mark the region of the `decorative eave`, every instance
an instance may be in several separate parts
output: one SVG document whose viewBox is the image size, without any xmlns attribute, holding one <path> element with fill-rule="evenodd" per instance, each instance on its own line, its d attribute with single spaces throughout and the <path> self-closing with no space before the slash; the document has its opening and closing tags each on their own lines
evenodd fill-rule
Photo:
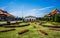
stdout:
<svg viewBox="0 0 60 38">
<path fill-rule="evenodd" d="M 10 16 L 15 18 L 16 17 L 10 14 L 6 11 L 4 11 L 0 9 L 0 15 L 3 15 L 1 14 L 6 15 L 9 17 Z"/>
<path fill-rule="evenodd" d="M 44 17 L 49 17 L 56 14 L 58 12 L 60 12 L 58 9 L 54 9 L 54 10 L 50 12 L 50 13 L 45 15 Z"/>
</svg>

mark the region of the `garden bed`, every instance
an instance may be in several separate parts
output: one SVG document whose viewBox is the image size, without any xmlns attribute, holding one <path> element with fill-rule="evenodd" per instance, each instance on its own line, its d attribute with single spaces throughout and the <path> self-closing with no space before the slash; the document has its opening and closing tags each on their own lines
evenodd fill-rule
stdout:
<svg viewBox="0 0 60 38">
<path fill-rule="evenodd" d="M 16 25 L 18 26 L 12 25 L 6 25 L 3 27 L 10 27 L 11 28 L 16 27 L 20 27 L 29 26 L 31 24 L 27 24 L 23 25 Z"/>
<path fill-rule="evenodd" d="M 18 35 L 23 34 L 29 31 L 30 30 L 24 29 L 26 30 L 23 30 L 17 33 L 20 34 Z"/>
<path fill-rule="evenodd" d="M 0 30 L 0 32 L 6 32 L 15 30 L 17 30 L 13 28 L 13 29 L 4 30 Z"/>
<path fill-rule="evenodd" d="M 47 27 L 56 28 L 60 28 L 60 26 L 48 25 L 42 25 L 40 26 Z"/>
<path fill-rule="evenodd" d="M 39 30 L 42 34 L 47 35 L 49 35 L 43 30 Z"/>
<path fill-rule="evenodd" d="M 49 28 L 49 30 L 60 31 L 58 28 Z"/>
</svg>

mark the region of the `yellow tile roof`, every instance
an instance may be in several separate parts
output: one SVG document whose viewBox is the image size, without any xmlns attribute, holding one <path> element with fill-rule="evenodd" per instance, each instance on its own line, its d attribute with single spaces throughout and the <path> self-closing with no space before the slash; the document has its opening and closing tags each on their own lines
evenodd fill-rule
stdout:
<svg viewBox="0 0 60 38">
<path fill-rule="evenodd" d="M 14 17 L 14 16 L 8 13 L 3 11 L 4 10 L 0 10 L 0 15 L 3 14 L 5 15 Z"/>
<path fill-rule="evenodd" d="M 58 9 L 54 9 L 53 11 L 48 14 L 44 15 L 47 16 L 51 16 L 55 14 L 59 11 Z"/>
</svg>

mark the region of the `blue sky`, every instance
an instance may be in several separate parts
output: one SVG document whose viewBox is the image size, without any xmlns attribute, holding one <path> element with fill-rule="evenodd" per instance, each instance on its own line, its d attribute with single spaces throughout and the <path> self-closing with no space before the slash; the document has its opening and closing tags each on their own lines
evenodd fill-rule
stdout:
<svg viewBox="0 0 60 38">
<path fill-rule="evenodd" d="M 35 16 L 40 17 L 44 16 L 44 15 L 49 13 L 54 9 L 56 8 L 60 10 L 60 0 L 0 0 L 0 9 L 7 11 L 11 14 L 15 16 L 21 17 L 24 16 L 22 17 L 29 16 Z"/>
</svg>

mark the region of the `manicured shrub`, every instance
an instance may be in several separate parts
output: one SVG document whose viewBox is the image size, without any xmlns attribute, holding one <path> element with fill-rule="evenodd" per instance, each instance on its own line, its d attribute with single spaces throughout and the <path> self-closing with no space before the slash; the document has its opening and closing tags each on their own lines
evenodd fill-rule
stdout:
<svg viewBox="0 0 60 38">
<path fill-rule="evenodd" d="M 13 29 L 4 30 L 0 30 L 0 32 L 6 32 L 15 30 L 17 30 L 13 28 Z"/>
<path fill-rule="evenodd" d="M 36 26 L 33 26 L 33 28 L 36 28 Z"/>
<path fill-rule="evenodd" d="M 11 24 L 10 21 L 7 21 L 7 25 L 10 25 Z"/>
<path fill-rule="evenodd" d="M 40 22 L 39 26 L 40 25 L 42 25 L 46 22 Z"/>
<path fill-rule="evenodd" d="M 38 24 L 40 25 L 44 24 L 42 23 Z"/>
<path fill-rule="evenodd" d="M 56 30 L 56 28 L 49 28 L 49 30 Z"/>
<path fill-rule="evenodd" d="M 60 28 L 60 26 L 53 26 L 53 28 Z"/>
<path fill-rule="evenodd" d="M 60 31 L 60 30 L 59 30 L 56 28 L 49 28 L 49 30 L 51 30 Z"/>
<path fill-rule="evenodd" d="M 26 25 L 21 25 L 21 27 L 27 26 L 31 24 L 24 24 Z"/>
<path fill-rule="evenodd" d="M 35 24 L 37 24 L 36 22 Z"/>
<path fill-rule="evenodd" d="M 55 23 L 50 23 L 53 25 L 58 25 Z"/>
</svg>

